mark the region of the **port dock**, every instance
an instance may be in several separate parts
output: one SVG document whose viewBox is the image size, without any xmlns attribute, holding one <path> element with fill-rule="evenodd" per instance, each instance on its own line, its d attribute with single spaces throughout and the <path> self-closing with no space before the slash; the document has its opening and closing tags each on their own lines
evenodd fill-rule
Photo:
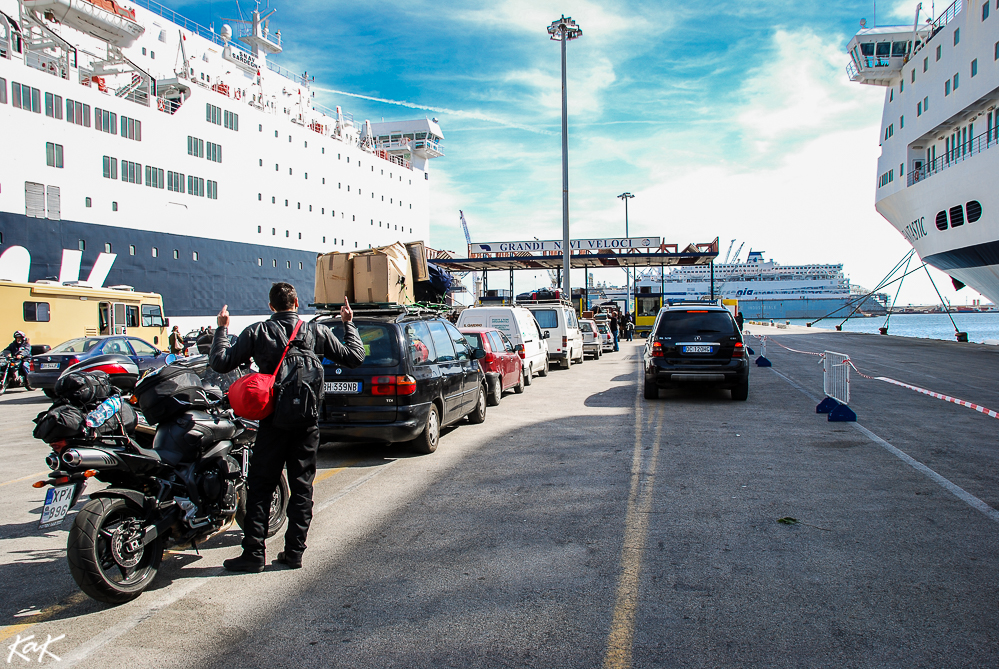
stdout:
<svg viewBox="0 0 999 669">
<path fill-rule="evenodd" d="M 654 401 L 642 400 L 640 356 L 644 341 L 622 342 L 622 350 L 536 379 L 523 395 L 507 394 L 482 423 L 445 431 L 436 454 L 417 457 L 402 447 L 332 444 L 322 446 L 306 567 L 292 572 L 271 565 L 260 575 L 224 576 L 220 562 L 239 553 L 239 532 L 230 531 L 199 548 L 165 556 L 158 587 L 123 607 L 105 608 L 81 597 L 65 565 L 66 528 L 42 534 L 35 527 L 44 492 L 30 487 L 48 449 L 31 438 L 31 418 L 47 404 L 40 394 L 14 390 L 0 399 L 5 458 L 0 466 L 0 578 L 6 585 L 0 616 L 6 646 L 16 635 L 67 636 L 49 649 L 83 667 L 166 664 L 210 666 L 299 666 L 656 667 L 662 666 L 831 667 L 996 666 L 999 662 L 999 466 L 998 421 L 982 413 L 886 383 L 853 376 L 851 401 L 858 423 L 831 423 L 813 409 L 822 395 L 822 371 L 815 356 L 786 350 L 845 352 L 864 374 L 889 378 L 999 409 L 999 349 L 976 344 L 749 325 L 752 334 L 767 334 L 771 368 L 752 368 L 749 401 L 735 402 L 722 390 L 667 391 Z M 269 560 L 282 548 L 278 537 L 268 543 Z"/>
</svg>

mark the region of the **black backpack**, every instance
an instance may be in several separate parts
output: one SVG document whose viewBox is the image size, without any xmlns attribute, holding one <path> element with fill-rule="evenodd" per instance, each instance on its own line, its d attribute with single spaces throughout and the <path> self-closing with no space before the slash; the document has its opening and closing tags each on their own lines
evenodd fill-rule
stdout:
<svg viewBox="0 0 999 669">
<path fill-rule="evenodd" d="M 54 388 L 54 394 L 58 397 L 64 399 L 77 406 L 87 406 L 97 404 L 108 398 L 112 393 L 109 375 L 101 370 L 92 372 L 71 372 L 60 377 L 56 382 Z"/>
<path fill-rule="evenodd" d="M 314 351 L 315 341 L 315 322 L 309 322 L 303 327 L 289 347 L 284 360 L 277 372 L 273 388 L 274 392 L 274 409 L 271 419 L 272 424 L 276 427 L 284 429 L 294 429 L 316 426 L 323 398 L 324 369 L 321 360 Z"/>
<path fill-rule="evenodd" d="M 84 427 L 85 413 L 79 409 L 64 401 L 59 401 L 47 410 L 38 414 L 34 421 L 36 425 L 33 431 L 34 438 L 50 443 L 79 436 L 84 434 Z"/>
</svg>

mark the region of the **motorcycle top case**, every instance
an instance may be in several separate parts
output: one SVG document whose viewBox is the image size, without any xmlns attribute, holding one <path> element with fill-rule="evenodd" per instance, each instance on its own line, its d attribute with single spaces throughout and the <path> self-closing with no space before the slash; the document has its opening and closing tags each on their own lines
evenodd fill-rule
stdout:
<svg viewBox="0 0 999 669">
<path fill-rule="evenodd" d="M 109 397 L 112 391 L 108 373 L 100 371 L 92 372 L 71 372 L 60 377 L 55 383 L 54 392 L 57 397 L 64 399 L 77 406 L 83 406 L 95 404 L 103 401 Z"/>
<path fill-rule="evenodd" d="M 219 419 L 204 411 L 190 410 L 159 425 L 154 438 L 153 447 L 163 461 L 173 466 L 196 461 L 205 451 L 219 442 L 233 438 L 237 427 L 230 421 Z"/>
<path fill-rule="evenodd" d="M 34 438 L 50 443 L 82 435 L 84 431 L 85 414 L 79 409 L 69 403 L 56 403 L 47 410 L 38 414 L 34 421 L 36 425 L 33 431 Z"/>
<path fill-rule="evenodd" d="M 211 401 L 202 385 L 200 377 L 189 369 L 179 366 L 168 365 L 157 370 L 144 378 L 135 386 L 134 395 L 138 400 L 140 408 L 148 424 L 153 425 L 193 408 L 207 408 Z"/>
</svg>

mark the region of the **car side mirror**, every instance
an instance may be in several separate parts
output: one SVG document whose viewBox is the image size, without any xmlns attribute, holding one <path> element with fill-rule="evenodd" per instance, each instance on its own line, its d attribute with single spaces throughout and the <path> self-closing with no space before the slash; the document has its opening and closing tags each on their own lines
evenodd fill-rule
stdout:
<svg viewBox="0 0 999 669">
<path fill-rule="evenodd" d="M 525 348 L 523 344 L 518 344 L 514 346 L 514 352 L 519 353 L 524 352 Z"/>
<path fill-rule="evenodd" d="M 472 359 L 477 360 L 483 359 L 487 355 L 483 348 L 475 348 L 472 353 Z"/>
<path fill-rule="evenodd" d="M 542 336 L 542 339 L 549 339 L 550 337 L 550 333 L 549 331 L 545 331 Z"/>
</svg>

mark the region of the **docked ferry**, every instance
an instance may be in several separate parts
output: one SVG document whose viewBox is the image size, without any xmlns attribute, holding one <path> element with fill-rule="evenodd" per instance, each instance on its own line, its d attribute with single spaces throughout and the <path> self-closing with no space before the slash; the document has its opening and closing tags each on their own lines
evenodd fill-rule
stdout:
<svg viewBox="0 0 999 669">
<path fill-rule="evenodd" d="M 303 303 L 311 302 L 317 253 L 368 248 L 401 240 L 429 240 L 429 160 L 443 155 L 443 134 L 436 120 L 422 119 L 377 123 L 355 122 L 349 113 L 317 103 L 311 77 L 290 72 L 276 62 L 284 47 L 283 35 L 270 24 L 274 11 L 253 11 L 249 21 L 231 21 L 215 33 L 150 0 L 0 0 L 0 124 L 4 129 L 4 159 L 0 161 L 0 280 L 24 283 L 41 280 L 100 287 L 122 285 L 160 293 L 171 317 L 205 318 L 227 303 L 233 316 L 265 313 L 265 295 L 273 281 L 287 281 L 298 286 Z"/>
<path fill-rule="evenodd" d="M 910 26 L 862 26 L 849 43 L 848 77 L 855 82 L 885 87 L 880 139 L 881 149 L 875 187 L 875 207 L 907 240 L 925 262 L 949 274 L 958 290 L 966 284 L 999 304 L 999 191 L 994 184 L 999 171 L 999 7 L 993 0 L 957 0 L 937 16 L 927 16 L 924 5 L 913 3 L 914 21 Z"/>
</svg>

